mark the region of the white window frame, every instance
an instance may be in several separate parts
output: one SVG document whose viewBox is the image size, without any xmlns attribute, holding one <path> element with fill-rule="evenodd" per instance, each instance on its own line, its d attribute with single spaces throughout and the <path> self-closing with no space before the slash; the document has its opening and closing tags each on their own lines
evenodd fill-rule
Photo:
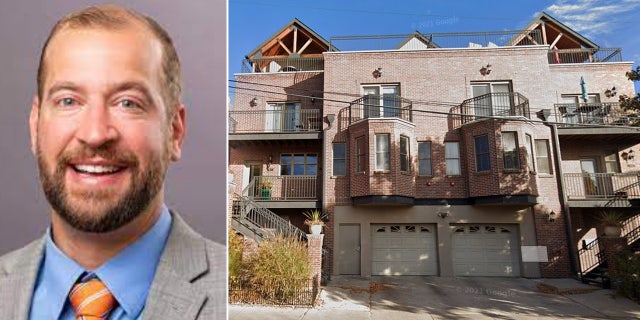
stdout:
<svg viewBox="0 0 640 320">
<path fill-rule="evenodd" d="M 419 167 L 418 174 L 420 176 L 432 176 L 433 172 L 432 167 L 432 141 L 419 141 L 418 144 L 418 169 Z M 421 146 L 427 146 L 428 153 L 428 157 L 421 157 L 423 156 L 420 152 Z M 423 163 L 428 163 L 428 165 L 423 165 Z M 429 173 L 425 173 L 426 170 Z"/>
<path fill-rule="evenodd" d="M 517 132 L 513 131 L 505 131 L 501 133 L 502 140 L 503 162 L 503 166 L 504 170 L 514 171 L 521 169 L 521 164 L 519 150 L 518 136 Z M 507 150 L 506 141 L 509 141 L 504 137 L 509 135 L 513 135 L 513 140 L 514 144 L 513 149 Z M 513 160 L 513 164 L 507 163 Z"/>
<path fill-rule="evenodd" d="M 333 143 L 332 148 L 332 154 L 333 158 L 332 167 L 332 172 L 333 176 L 344 176 L 346 175 L 347 167 L 347 156 L 346 143 L 342 142 L 340 143 Z M 341 146 L 343 149 L 344 158 L 338 158 L 336 155 L 336 146 Z M 336 162 L 340 162 L 339 161 L 343 163 L 343 171 L 341 172 L 336 172 Z"/>
<path fill-rule="evenodd" d="M 363 97 L 365 97 L 363 100 L 363 118 L 378 118 L 399 117 L 401 105 L 400 100 L 400 84 L 368 84 L 361 86 L 361 92 Z M 392 95 L 396 105 L 389 105 L 388 101 L 385 101 L 385 95 Z M 377 96 L 377 98 L 366 98 L 369 95 Z M 375 105 L 373 107 L 369 105 Z"/>
<path fill-rule="evenodd" d="M 551 160 L 549 139 L 535 139 L 534 142 L 536 150 L 535 156 L 537 164 L 538 172 L 536 173 L 542 174 L 546 174 L 550 175 L 553 174 L 553 169 Z M 545 155 L 541 152 L 539 146 L 543 146 L 541 145 L 544 144 Z M 543 168 L 548 167 L 548 172 Z M 545 163 L 546 165 L 541 166 L 541 163 Z"/>
<path fill-rule="evenodd" d="M 390 134 L 386 133 L 381 134 L 375 134 L 374 149 L 375 147 L 375 171 L 390 171 Z M 386 145 L 385 142 L 383 138 L 386 138 Z M 380 143 L 379 139 L 382 139 Z M 378 148 L 382 146 L 384 148 Z M 384 161 L 380 160 L 384 159 Z"/>
<path fill-rule="evenodd" d="M 461 175 L 460 152 L 459 146 L 459 142 L 455 141 L 451 141 L 449 142 L 445 142 L 445 152 L 446 174 L 448 176 L 457 176 Z"/>
<path fill-rule="evenodd" d="M 401 135 L 400 138 L 400 153 L 399 151 L 400 157 L 400 171 L 403 172 L 411 172 L 410 159 L 410 138 L 407 136 Z M 403 140 L 405 145 L 406 150 L 403 150 Z M 403 166 L 405 167 L 403 171 Z"/>
</svg>

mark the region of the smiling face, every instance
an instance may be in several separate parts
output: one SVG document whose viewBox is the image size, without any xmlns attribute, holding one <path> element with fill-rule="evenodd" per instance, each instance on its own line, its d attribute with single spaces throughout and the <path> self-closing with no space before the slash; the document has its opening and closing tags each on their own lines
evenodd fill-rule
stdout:
<svg viewBox="0 0 640 320">
<path fill-rule="evenodd" d="M 41 99 L 34 98 L 30 119 L 32 147 L 37 157 L 43 189 L 55 213 L 76 229 L 88 232 L 109 232 L 127 224 L 144 212 L 158 210 L 163 201 L 163 183 L 169 160 L 179 160 L 181 143 L 184 132 L 184 107 L 174 106 L 176 112 L 168 112 L 163 99 L 161 69 L 162 48 L 160 44 L 144 27 L 128 26 L 116 30 L 93 28 L 67 29 L 57 34 L 50 42 L 44 58 L 46 64 Z"/>
</svg>

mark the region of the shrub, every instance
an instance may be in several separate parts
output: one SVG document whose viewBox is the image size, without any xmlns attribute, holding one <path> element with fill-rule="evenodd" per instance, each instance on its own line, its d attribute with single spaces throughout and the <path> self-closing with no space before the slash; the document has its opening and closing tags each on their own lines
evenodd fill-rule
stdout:
<svg viewBox="0 0 640 320">
<path fill-rule="evenodd" d="M 245 267 L 242 260 L 243 250 L 243 242 L 242 237 L 236 234 L 233 230 L 229 230 L 228 243 L 228 264 L 229 278 L 231 279 L 243 275 Z"/>
<path fill-rule="evenodd" d="M 614 280 L 617 284 L 619 292 L 623 295 L 636 302 L 640 302 L 640 255 L 629 252 L 625 252 L 616 257 L 615 261 L 617 269 L 617 271 L 613 276 Z"/>
<path fill-rule="evenodd" d="M 277 236 L 265 241 L 260 244 L 257 254 L 248 262 L 248 270 L 252 277 L 251 282 L 254 287 L 259 291 L 269 295 L 276 300 L 285 301 L 295 297 L 295 294 L 308 285 L 307 279 L 309 278 L 310 272 L 310 265 L 308 257 L 308 253 L 305 242 L 300 241 L 292 237 L 285 237 L 281 235 Z"/>
</svg>

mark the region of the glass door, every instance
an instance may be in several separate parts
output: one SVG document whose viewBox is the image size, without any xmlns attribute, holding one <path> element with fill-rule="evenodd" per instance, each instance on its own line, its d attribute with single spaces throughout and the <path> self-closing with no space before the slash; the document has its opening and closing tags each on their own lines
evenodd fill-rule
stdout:
<svg viewBox="0 0 640 320">
<path fill-rule="evenodd" d="M 596 163 L 595 159 L 583 159 L 580 160 L 582 175 L 583 173 L 583 179 L 585 194 L 587 196 L 594 196 L 598 195 L 599 190 L 598 181 L 596 175 L 597 170 L 596 167 Z"/>
</svg>

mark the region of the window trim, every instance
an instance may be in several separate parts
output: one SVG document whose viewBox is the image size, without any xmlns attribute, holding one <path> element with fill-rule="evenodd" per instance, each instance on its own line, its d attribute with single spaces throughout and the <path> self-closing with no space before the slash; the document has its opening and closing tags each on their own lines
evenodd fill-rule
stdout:
<svg viewBox="0 0 640 320">
<path fill-rule="evenodd" d="M 527 168 L 528 168 L 530 172 L 536 172 L 536 168 L 534 158 L 535 160 L 534 152 L 533 137 L 529 134 L 525 134 L 525 148 L 527 152 Z"/>
<path fill-rule="evenodd" d="M 346 143 L 342 142 L 337 142 L 332 144 L 332 176 L 336 177 L 341 176 L 346 176 L 347 168 L 347 154 Z M 343 162 L 344 166 L 344 171 L 340 174 L 336 174 L 336 162 L 337 160 L 341 160 Z M 336 158 L 336 155 L 335 148 L 337 145 L 341 145 L 344 151 L 344 158 Z"/>
<path fill-rule="evenodd" d="M 489 172 L 491 171 L 491 165 L 489 139 L 487 134 L 483 134 L 485 135 L 474 136 L 474 149 L 476 165 L 476 172 L 480 173 Z M 486 151 L 480 153 L 478 150 L 478 140 L 482 138 L 486 139 Z M 486 157 L 486 162 L 488 166 L 487 168 L 483 169 L 480 168 L 480 162 L 481 164 L 480 157 Z"/>
<path fill-rule="evenodd" d="M 516 131 L 502 131 L 501 134 L 502 142 L 503 164 L 503 169 L 506 171 L 517 171 L 521 170 L 521 165 L 519 148 L 518 139 L 518 135 Z M 514 161 L 514 167 L 507 167 L 507 152 L 505 146 L 505 138 L 504 138 L 506 134 L 513 134 L 513 140 L 515 144 L 513 153 L 514 153 L 513 159 Z"/>
<path fill-rule="evenodd" d="M 365 142 L 365 136 L 362 136 L 355 138 L 356 152 L 356 165 L 355 167 L 356 173 L 365 172 L 366 172 L 366 160 L 367 150 Z"/>
<path fill-rule="evenodd" d="M 295 162 L 295 155 L 304 155 L 304 162 L 302 163 L 304 170 L 304 175 L 309 176 L 318 176 L 319 158 L 317 153 L 280 153 L 280 176 L 301 176 L 294 173 L 296 163 Z M 307 165 L 316 165 L 316 174 L 307 174 Z M 283 174 L 284 165 L 290 165 L 291 167 L 290 174 Z M 291 162 L 290 164 L 283 164 L 283 156 L 290 156 Z M 308 163 L 307 158 L 311 155 L 316 157 L 316 163 Z"/>
<path fill-rule="evenodd" d="M 548 139 L 534 139 L 534 144 L 536 148 L 536 159 L 538 171 L 539 174 L 549 175 L 553 175 L 554 173 L 554 169 L 552 165 L 550 148 L 550 144 Z M 546 150 L 546 156 L 541 156 L 537 151 L 538 146 L 536 145 L 540 142 L 541 142 L 545 144 Z M 545 163 L 546 162 L 549 169 L 549 172 L 543 172 L 540 165 L 540 160 L 542 159 L 546 159 Z"/>
<path fill-rule="evenodd" d="M 418 144 L 418 176 L 432 176 L 433 174 L 433 164 L 432 145 L 432 141 L 419 141 Z M 421 145 L 425 145 L 428 144 L 429 157 L 427 158 L 421 158 L 420 153 L 420 147 Z M 429 174 L 423 174 L 422 171 L 421 161 L 423 161 L 424 160 L 428 160 L 429 164 L 428 170 Z"/>
<path fill-rule="evenodd" d="M 390 171 L 391 167 L 390 161 L 391 159 L 390 148 L 391 142 L 389 133 L 377 133 L 374 135 L 374 139 L 375 159 L 375 164 L 374 168 L 376 172 L 381 172 Z M 381 136 L 386 136 L 387 138 L 386 151 L 378 151 L 378 137 L 383 137 Z M 378 154 L 383 154 L 383 156 L 386 152 L 386 166 L 384 168 L 380 169 L 379 170 L 378 158 Z"/>
<path fill-rule="evenodd" d="M 410 158 L 411 160 L 410 151 L 410 139 L 409 137 L 404 135 L 400 135 L 399 151 L 400 161 L 400 170 L 401 172 L 410 173 L 411 171 L 411 163 Z M 405 153 L 402 147 L 403 141 L 403 140 L 405 140 L 406 151 Z M 404 171 L 402 168 L 404 163 L 406 167 Z"/>
<path fill-rule="evenodd" d="M 461 162 L 460 153 L 460 145 L 459 141 L 446 141 L 448 142 L 444 142 L 445 146 L 445 172 L 447 176 L 461 176 L 462 174 Z M 449 158 L 447 155 L 447 145 L 455 145 L 456 147 L 457 153 L 457 157 L 455 158 Z M 457 169 L 458 173 L 457 174 L 449 173 L 450 171 L 449 170 L 450 166 L 446 165 L 449 160 L 456 160 L 457 162 Z"/>
</svg>

